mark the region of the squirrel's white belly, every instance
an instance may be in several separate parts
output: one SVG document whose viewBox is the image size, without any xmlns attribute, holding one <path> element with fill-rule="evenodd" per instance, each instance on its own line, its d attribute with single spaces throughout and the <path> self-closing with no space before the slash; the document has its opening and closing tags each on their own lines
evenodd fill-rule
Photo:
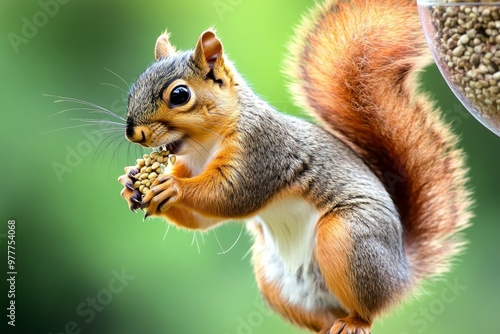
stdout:
<svg viewBox="0 0 500 334">
<path fill-rule="evenodd" d="M 264 249 L 260 263 L 264 270 L 265 278 L 268 283 L 273 283 L 280 287 L 281 297 L 290 303 L 309 311 L 324 309 L 340 308 L 340 301 L 326 288 L 324 278 L 314 258 L 314 252 L 316 241 L 316 225 L 320 215 L 316 208 L 301 197 L 287 197 L 275 200 L 256 216 L 256 222 L 261 225 L 264 237 Z"/>
</svg>

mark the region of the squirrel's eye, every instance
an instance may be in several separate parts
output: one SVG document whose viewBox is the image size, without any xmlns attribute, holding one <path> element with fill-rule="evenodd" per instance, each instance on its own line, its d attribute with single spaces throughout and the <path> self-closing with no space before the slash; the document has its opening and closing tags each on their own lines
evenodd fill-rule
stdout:
<svg viewBox="0 0 500 334">
<path fill-rule="evenodd" d="M 173 106 L 178 106 L 183 105 L 189 101 L 191 95 L 190 91 L 188 87 L 184 85 L 179 85 L 172 90 L 170 94 L 170 104 Z"/>
</svg>

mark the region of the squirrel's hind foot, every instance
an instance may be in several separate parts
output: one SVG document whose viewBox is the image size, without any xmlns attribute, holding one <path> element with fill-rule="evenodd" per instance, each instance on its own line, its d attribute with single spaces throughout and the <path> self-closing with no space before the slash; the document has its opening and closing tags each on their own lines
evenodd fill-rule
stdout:
<svg viewBox="0 0 500 334">
<path fill-rule="evenodd" d="M 324 333 L 328 334 L 371 334 L 371 330 L 372 324 L 356 316 L 350 316 L 336 320 L 332 328 Z"/>
</svg>

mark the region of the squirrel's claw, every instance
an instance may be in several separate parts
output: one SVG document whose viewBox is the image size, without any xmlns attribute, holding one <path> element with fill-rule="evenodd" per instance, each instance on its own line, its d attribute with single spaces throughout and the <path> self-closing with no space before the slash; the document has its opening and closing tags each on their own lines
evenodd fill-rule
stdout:
<svg viewBox="0 0 500 334">
<path fill-rule="evenodd" d="M 118 182 L 124 186 L 120 194 L 128 203 L 129 209 L 133 212 L 142 207 L 141 199 L 142 195 L 138 189 L 134 189 L 133 184 L 135 178 L 134 177 L 137 173 L 139 169 L 132 167 L 125 167 L 125 173 L 118 178 Z"/>
<path fill-rule="evenodd" d="M 131 197 L 130 200 L 132 202 L 138 206 L 139 207 L 141 206 L 142 202 L 138 200 L 134 197 Z"/>
<path fill-rule="evenodd" d="M 133 212 L 134 212 L 141 207 L 140 205 L 141 203 L 136 199 L 137 195 L 141 196 L 138 193 L 138 191 L 134 191 L 127 201 L 128 201 L 130 210 Z M 125 195 L 124 197 L 126 198 Z M 125 192 L 125 189 L 124 190 Z"/>
<path fill-rule="evenodd" d="M 355 316 L 354 318 L 349 317 L 336 320 L 333 326 L 327 333 L 334 334 L 371 334 L 371 323 L 367 323 L 362 320 L 358 320 Z"/>
<path fill-rule="evenodd" d="M 132 211 L 135 212 L 135 210 L 141 208 L 142 210 L 142 205 L 141 201 L 136 198 L 142 196 L 138 193 L 130 197 L 131 206 L 130 204 L 130 206 Z"/>
<path fill-rule="evenodd" d="M 133 168 L 128 171 L 128 172 L 126 171 L 128 176 L 135 179 L 135 176 L 139 173 L 139 169 L 137 168 Z"/>
</svg>

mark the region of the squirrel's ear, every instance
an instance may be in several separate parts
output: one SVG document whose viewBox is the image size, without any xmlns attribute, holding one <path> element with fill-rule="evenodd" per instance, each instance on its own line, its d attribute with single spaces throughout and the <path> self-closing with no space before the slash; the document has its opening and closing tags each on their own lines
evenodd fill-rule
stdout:
<svg viewBox="0 0 500 334">
<path fill-rule="evenodd" d="M 218 65 L 223 65 L 223 51 L 222 44 L 213 31 L 207 30 L 202 34 L 198 40 L 194 53 L 194 60 L 199 67 L 206 70 L 208 72 Z"/>
<path fill-rule="evenodd" d="M 169 39 L 169 35 L 170 34 L 165 31 L 162 35 L 159 36 L 156 42 L 155 47 L 155 59 L 158 60 L 161 58 L 170 56 L 176 53 L 175 47 L 170 44 Z"/>
</svg>

